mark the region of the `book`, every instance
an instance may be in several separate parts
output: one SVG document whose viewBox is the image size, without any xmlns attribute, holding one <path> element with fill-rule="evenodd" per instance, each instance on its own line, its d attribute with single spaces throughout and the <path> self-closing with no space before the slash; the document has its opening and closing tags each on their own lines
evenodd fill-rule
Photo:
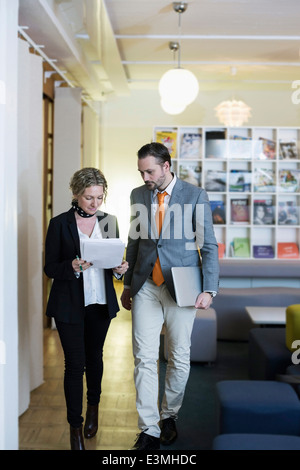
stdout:
<svg viewBox="0 0 300 470">
<path fill-rule="evenodd" d="M 177 150 L 177 132 L 175 131 L 156 131 L 156 142 L 157 142 L 161 143 L 167 147 L 170 154 L 171 158 L 176 158 Z"/>
<path fill-rule="evenodd" d="M 223 201 L 217 201 L 211 200 L 210 203 L 212 213 L 213 223 L 214 224 L 225 224 L 226 222 L 226 218 L 224 205 Z"/>
<path fill-rule="evenodd" d="M 254 192 L 274 192 L 276 188 L 275 177 L 275 173 L 273 169 L 260 168 L 256 167 L 254 171 L 253 180 L 253 186 Z"/>
<path fill-rule="evenodd" d="M 254 152 L 255 158 L 262 160 L 274 160 L 276 157 L 276 145 L 275 141 L 261 137 L 259 137 L 259 139 L 255 141 L 255 145 Z"/>
<path fill-rule="evenodd" d="M 288 259 L 299 258 L 299 249 L 297 243 L 291 242 L 278 242 L 277 247 L 277 257 L 280 258 Z"/>
<path fill-rule="evenodd" d="M 279 201 L 278 204 L 278 224 L 281 225 L 298 225 L 299 221 L 299 219 L 298 215 L 299 209 L 296 205 L 295 201 L 289 200 L 291 201 Z"/>
<path fill-rule="evenodd" d="M 300 170 L 296 169 L 280 169 L 279 172 L 279 191 L 284 192 L 295 192 L 299 191 Z"/>
<path fill-rule="evenodd" d="M 256 258 L 274 258 L 274 250 L 272 246 L 270 245 L 254 245 L 253 248 L 253 257 Z"/>
<path fill-rule="evenodd" d="M 249 238 L 245 237 L 244 238 L 240 237 L 236 237 L 233 239 L 233 243 L 234 257 L 250 257 L 250 249 Z"/>
<path fill-rule="evenodd" d="M 231 199 L 230 204 L 231 202 L 231 222 L 234 224 L 249 224 L 250 219 L 249 216 L 249 204 L 248 199 Z"/>
<path fill-rule="evenodd" d="M 281 141 L 279 144 L 279 158 L 282 159 L 297 159 L 298 155 L 297 146 L 296 141 L 286 142 Z"/>
<path fill-rule="evenodd" d="M 192 159 L 194 158 L 199 159 L 201 154 L 202 133 L 185 133 L 182 135 L 180 153 L 180 158 L 185 159 Z"/>
<path fill-rule="evenodd" d="M 251 191 L 251 175 L 252 175 L 251 171 L 246 170 L 242 170 L 232 169 L 231 171 L 230 169 L 229 180 L 229 191 L 234 192 L 242 192 Z"/>
<path fill-rule="evenodd" d="M 180 165 L 179 168 L 179 175 L 180 179 L 181 179 L 192 184 L 196 186 L 201 186 L 201 167 L 202 166 L 197 163 L 190 163 L 192 164 L 184 165 Z"/>
<path fill-rule="evenodd" d="M 205 189 L 208 191 L 222 192 L 226 191 L 227 172 L 222 170 L 207 170 L 205 177 Z"/>
<path fill-rule="evenodd" d="M 253 200 L 253 224 L 258 225 L 271 225 L 275 223 L 275 216 L 273 202 L 271 198 L 269 199 L 257 199 Z"/>
<path fill-rule="evenodd" d="M 225 253 L 225 243 L 218 243 L 218 258 L 220 259 L 224 257 Z"/>
</svg>

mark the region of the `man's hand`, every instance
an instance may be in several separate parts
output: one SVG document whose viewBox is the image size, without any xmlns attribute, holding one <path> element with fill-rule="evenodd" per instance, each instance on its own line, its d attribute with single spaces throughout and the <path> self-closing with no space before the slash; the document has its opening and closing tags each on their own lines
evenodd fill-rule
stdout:
<svg viewBox="0 0 300 470">
<path fill-rule="evenodd" d="M 131 310 L 131 302 L 130 289 L 126 289 L 125 287 L 121 296 L 121 302 L 123 307 L 127 310 Z"/>
<path fill-rule="evenodd" d="M 210 294 L 206 292 L 203 292 L 198 295 L 198 296 L 195 303 L 195 307 L 199 309 L 205 309 L 205 310 L 209 308 L 212 302 L 212 298 Z"/>
</svg>

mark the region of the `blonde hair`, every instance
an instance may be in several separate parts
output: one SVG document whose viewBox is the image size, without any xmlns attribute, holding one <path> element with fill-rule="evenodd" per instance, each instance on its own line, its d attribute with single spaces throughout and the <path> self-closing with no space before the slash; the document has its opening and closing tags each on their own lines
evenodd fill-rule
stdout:
<svg viewBox="0 0 300 470">
<path fill-rule="evenodd" d="M 100 170 L 95 168 L 87 167 L 88 168 L 83 168 L 75 172 L 70 181 L 70 188 L 72 192 L 73 196 L 78 196 L 83 194 L 86 188 L 93 186 L 103 186 L 104 199 L 105 201 L 107 194 L 107 186 L 108 188 L 107 182 L 103 174 Z M 73 202 L 75 199 L 73 197 Z"/>
</svg>

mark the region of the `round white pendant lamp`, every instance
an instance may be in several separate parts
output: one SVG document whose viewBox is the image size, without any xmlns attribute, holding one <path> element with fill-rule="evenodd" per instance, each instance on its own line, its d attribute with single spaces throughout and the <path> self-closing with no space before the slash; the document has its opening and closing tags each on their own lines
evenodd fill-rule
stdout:
<svg viewBox="0 0 300 470">
<path fill-rule="evenodd" d="M 180 63 L 180 42 L 170 42 L 169 47 L 174 53 L 178 52 L 178 63 L 177 67 L 164 73 L 159 82 L 159 92 L 161 99 L 161 105 L 164 111 L 170 114 L 179 114 L 185 110 L 185 108 L 195 100 L 199 92 L 199 84 L 197 79 L 191 71 L 181 68 Z M 187 3 L 183 2 L 173 2 L 173 10 L 179 14 L 179 31 L 178 36 L 180 37 L 181 23 L 180 25 L 181 14 L 187 9 Z"/>
</svg>

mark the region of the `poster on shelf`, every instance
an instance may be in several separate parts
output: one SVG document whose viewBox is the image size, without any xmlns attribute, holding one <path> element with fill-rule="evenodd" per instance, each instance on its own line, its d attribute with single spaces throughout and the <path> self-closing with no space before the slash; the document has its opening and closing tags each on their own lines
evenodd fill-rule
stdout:
<svg viewBox="0 0 300 470">
<path fill-rule="evenodd" d="M 231 202 L 231 223 L 236 224 L 249 224 L 250 220 L 249 215 L 249 203 L 248 199 L 231 199 L 230 204 Z"/>
<path fill-rule="evenodd" d="M 175 131 L 169 131 L 165 130 L 167 131 L 156 131 L 156 142 L 157 142 L 161 143 L 167 147 L 170 154 L 171 158 L 176 158 L 177 152 L 177 132 Z"/>
<path fill-rule="evenodd" d="M 298 154 L 297 145 L 296 141 L 285 142 L 281 141 L 280 140 L 279 147 L 279 158 L 282 159 L 293 159 L 293 160 L 298 158 Z"/>
<path fill-rule="evenodd" d="M 222 170 L 207 170 L 205 177 L 205 187 L 206 191 L 222 192 L 226 191 L 227 172 Z"/>
<path fill-rule="evenodd" d="M 275 173 L 273 169 L 263 168 L 255 168 L 253 178 L 253 186 L 254 192 L 274 192 L 276 188 L 275 181 Z"/>
<path fill-rule="evenodd" d="M 297 207 L 295 201 L 291 200 L 286 200 L 284 201 L 279 201 L 278 204 L 278 224 L 281 225 L 298 225 L 299 223 L 299 207 Z"/>
<path fill-rule="evenodd" d="M 225 224 L 226 222 L 226 218 L 224 205 L 223 201 L 219 200 L 220 201 L 210 200 L 210 204 L 212 213 L 213 220 L 213 224 Z"/>
<path fill-rule="evenodd" d="M 271 225 L 275 223 L 275 215 L 274 211 L 273 200 L 270 198 L 266 199 L 254 199 L 253 202 L 253 224 L 258 225 Z"/>
<path fill-rule="evenodd" d="M 251 181 L 252 175 L 251 171 L 245 170 L 232 169 L 231 171 L 230 169 L 229 180 L 229 191 L 232 192 L 247 192 L 251 191 Z"/>
<path fill-rule="evenodd" d="M 201 155 L 202 134 L 200 133 L 184 133 L 181 138 L 180 157 L 182 159 L 199 159 Z"/>
<path fill-rule="evenodd" d="M 297 192 L 299 191 L 300 183 L 300 170 L 298 169 L 280 169 L 279 172 L 279 184 L 278 182 L 280 192 Z"/>
</svg>

